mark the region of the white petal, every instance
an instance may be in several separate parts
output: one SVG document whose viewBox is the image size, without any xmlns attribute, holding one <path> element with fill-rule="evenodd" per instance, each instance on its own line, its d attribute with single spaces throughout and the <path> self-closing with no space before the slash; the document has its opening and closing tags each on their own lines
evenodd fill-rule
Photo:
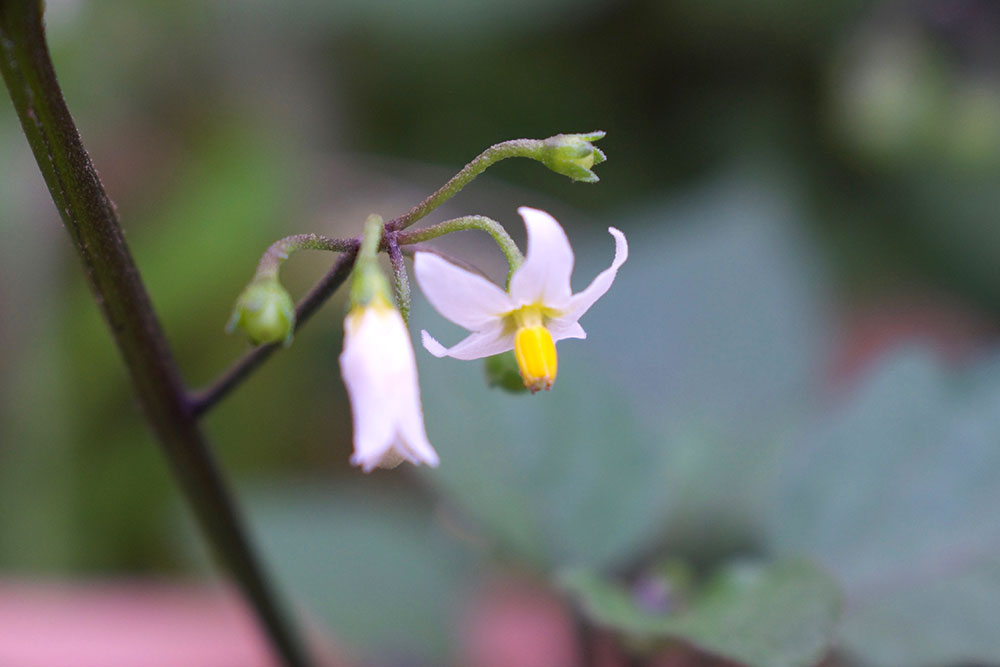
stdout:
<svg viewBox="0 0 1000 667">
<path fill-rule="evenodd" d="M 536 303 L 559 309 L 564 308 L 571 297 L 570 279 L 574 261 L 573 251 L 563 229 L 553 217 L 545 212 L 527 207 L 520 207 L 518 211 L 524 219 L 528 239 L 526 259 L 511 278 L 509 291 L 517 306 Z"/>
<path fill-rule="evenodd" d="M 405 449 L 410 455 L 411 462 L 425 464 L 431 467 L 437 467 L 439 463 L 439 457 L 430 443 L 426 434 L 422 413 L 418 412 L 409 412 L 401 416 L 399 449 Z"/>
<path fill-rule="evenodd" d="M 470 330 L 479 330 L 501 315 L 515 308 L 506 292 L 483 277 L 459 267 L 433 253 L 417 252 L 414 259 L 414 271 L 417 282 L 425 296 L 434 308 L 447 319 Z"/>
<path fill-rule="evenodd" d="M 341 370 L 351 402 L 354 431 L 354 452 L 350 461 L 368 473 L 376 467 L 392 467 L 404 459 L 416 464 L 423 462 L 437 466 L 438 458 L 428 441 L 424 430 L 414 354 L 407 330 L 398 311 L 387 308 L 368 308 L 358 313 L 349 314 L 345 322 L 345 336 L 344 349 L 340 357 Z"/>
<path fill-rule="evenodd" d="M 349 394 L 352 411 L 354 452 L 351 458 L 352 464 L 361 466 L 366 473 L 377 466 L 391 447 L 394 437 L 395 423 L 390 419 L 386 419 L 381 406 L 385 400 L 378 371 L 372 368 L 370 346 L 366 345 L 362 337 L 348 334 L 345 338 L 345 348 L 340 357 L 341 372 Z M 351 330 L 349 324 L 344 331 Z"/>
<path fill-rule="evenodd" d="M 484 331 L 473 333 L 452 347 L 446 348 L 430 335 L 426 330 L 422 331 L 422 341 L 425 348 L 433 355 L 440 358 L 446 356 L 462 360 L 472 360 L 486 357 L 510 350 L 514 348 L 514 336 L 510 333 L 504 333 L 502 324 L 498 322 Z"/>
<path fill-rule="evenodd" d="M 429 441 L 426 432 L 419 393 L 419 386 L 414 372 L 413 381 L 399 386 L 397 395 L 398 417 L 397 424 L 399 441 L 396 447 L 412 462 L 416 464 L 423 463 L 431 467 L 437 467 L 439 463 L 439 457 Z M 407 350 L 412 359 L 415 369 L 415 359 L 411 347 Z"/>
<path fill-rule="evenodd" d="M 615 239 L 615 255 L 611 266 L 596 276 L 589 286 L 582 291 L 572 296 L 567 311 L 567 318 L 577 320 L 602 296 L 606 293 L 612 284 L 620 267 L 626 260 L 628 256 L 628 245 L 624 234 L 619 230 L 613 227 L 609 227 L 609 231 Z"/>
<path fill-rule="evenodd" d="M 562 318 L 549 321 L 546 325 L 552 335 L 553 341 L 557 341 L 565 339 L 585 339 L 587 335 L 583 328 L 579 324 L 576 320 L 568 318 Z"/>
</svg>

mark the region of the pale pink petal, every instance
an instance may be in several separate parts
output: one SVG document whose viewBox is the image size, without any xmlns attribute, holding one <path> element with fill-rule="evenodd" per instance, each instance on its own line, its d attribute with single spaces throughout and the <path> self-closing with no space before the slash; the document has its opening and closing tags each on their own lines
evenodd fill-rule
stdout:
<svg viewBox="0 0 1000 667">
<path fill-rule="evenodd" d="M 417 252 L 414 259 L 414 271 L 417 282 L 426 298 L 439 313 L 449 320 L 470 330 L 479 330 L 503 314 L 516 308 L 506 292 L 483 277 L 459 267 L 433 253 Z"/>
<path fill-rule="evenodd" d="M 414 355 L 408 332 L 398 311 L 391 309 L 366 308 L 360 313 L 351 313 L 345 320 L 344 349 L 340 357 L 340 366 L 352 407 L 354 447 L 351 463 L 360 466 L 365 473 L 377 467 L 393 467 L 403 460 L 416 464 L 438 465 L 438 457 L 429 443 L 424 429 Z"/>
<path fill-rule="evenodd" d="M 433 355 L 440 358 L 446 356 L 462 360 L 469 360 L 483 358 L 513 349 L 514 345 L 514 335 L 509 333 L 504 333 L 501 322 L 497 322 L 495 325 L 483 331 L 471 334 L 451 348 L 446 348 L 430 335 L 426 330 L 422 331 L 422 341 L 425 348 Z"/>
<path fill-rule="evenodd" d="M 539 303 L 558 309 L 565 307 L 571 296 L 570 279 L 574 261 L 573 251 L 563 229 L 553 217 L 545 212 L 527 207 L 521 207 L 517 210 L 523 218 L 526 226 L 528 239 L 526 259 L 512 276 L 509 288 L 510 294 L 517 306 Z"/>
<path fill-rule="evenodd" d="M 577 321 L 567 318 L 562 318 L 549 321 L 546 325 L 554 341 L 566 339 L 585 339 L 587 334 Z"/>
<path fill-rule="evenodd" d="M 609 231 L 615 239 L 615 255 L 611 266 L 596 276 L 589 286 L 579 293 L 572 296 L 566 314 L 567 319 L 578 320 L 602 296 L 606 293 L 612 284 L 621 265 L 628 259 L 628 245 L 624 234 L 619 230 L 613 227 L 609 227 Z"/>
<path fill-rule="evenodd" d="M 404 450 L 409 454 L 408 458 L 411 462 L 422 463 L 433 468 L 439 465 L 439 457 L 428 439 L 425 429 L 422 413 L 401 415 L 400 432 L 400 442 L 397 449 Z"/>
</svg>

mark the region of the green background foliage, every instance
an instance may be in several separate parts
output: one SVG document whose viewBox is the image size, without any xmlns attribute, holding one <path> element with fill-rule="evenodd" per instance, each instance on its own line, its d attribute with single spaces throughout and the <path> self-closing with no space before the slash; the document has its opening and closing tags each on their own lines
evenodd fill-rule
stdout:
<svg viewBox="0 0 1000 667">
<path fill-rule="evenodd" d="M 992 350 L 1000 304 L 997 167 L 1000 162 L 1000 82 L 996 70 L 1000 13 L 986 2 L 641 2 L 228 2 L 49 2 L 48 31 L 65 96 L 119 211 L 132 248 L 188 382 L 202 386 L 246 349 L 245 341 L 221 333 L 231 307 L 269 242 L 292 232 L 356 235 L 367 213 L 401 214 L 491 142 L 606 129 L 599 185 L 575 184 L 530 161 L 502 162 L 428 220 L 478 213 L 498 219 L 523 241 L 517 205 L 543 207 L 563 222 L 577 253 L 574 287 L 581 290 L 612 258 L 609 224 L 626 232 L 632 252 L 610 293 L 581 321 L 589 339 L 560 343 L 560 377 L 551 393 L 515 396 L 487 387 L 482 366 L 417 353 L 429 436 L 443 458 L 441 468 L 361 474 L 349 468 L 349 411 L 338 371 L 344 295 L 336 295 L 297 338 L 207 418 L 206 425 L 280 583 L 345 645 L 379 655 L 411 654 L 436 665 L 452 656 L 463 600 L 490 573 L 511 570 L 560 585 L 594 620 L 643 649 L 675 640 L 751 665 L 812 665 L 832 650 L 839 661 L 883 667 L 1000 664 L 997 508 L 1000 502 L 1000 370 Z M 8 103 L 0 108 L 0 506 L 0 571 L 6 577 L 205 572 L 168 472 L 135 408 L 125 376 Z M 502 259 L 486 239 L 469 232 L 440 242 L 502 282 Z M 331 264 L 331 256 L 306 252 L 287 263 L 282 283 L 299 295 Z M 412 324 L 451 344 L 462 335 L 415 295 Z M 643 606 L 643 581 L 658 581 L 674 593 L 666 606 Z M 664 562 L 683 563 L 683 586 Z"/>
</svg>

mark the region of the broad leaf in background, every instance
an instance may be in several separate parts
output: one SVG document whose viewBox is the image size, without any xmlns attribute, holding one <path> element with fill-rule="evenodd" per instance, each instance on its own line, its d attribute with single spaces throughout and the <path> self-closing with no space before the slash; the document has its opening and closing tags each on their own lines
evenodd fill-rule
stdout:
<svg viewBox="0 0 1000 667">
<path fill-rule="evenodd" d="M 956 568 L 958 573 L 937 578 L 874 601 L 847 617 L 839 635 L 845 647 L 864 657 L 866 662 L 874 667 L 915 667 L 963 664 L 997 664 L 1000 660 L 997 635 L 1000 624 L 1000 559 L 996 557 L 966 569 Z"/>
<path fill-rule="evenodd" d="M 268 486 L 249 494 L 248 513 L 268 561 L 283 590 L 292 591 L 296 599 L 326 623 L 336 643 L 375 656 L 418 656 L 442 664 L 455 640 L 450 631 L 456 617 L 455 609 L 469 570 L 468 552 L 441 531 L 428 506 L 409 496 L 376 489 L 369 484 L 326 486 L 296 482 L 280 486 Z"/>
<path fill-rule="evenodd" d="M 659 614 L 643 609 L 628 592 L 588 571 L 568 572 L 561 577 L 562 586 L 577 598 L 590 618 L 631 638 L 641 640 L 678 640 L 687 642 L 705 651 L 755 667 L 810 667 L 818 663 L 826 653 L 837 616 L 839 595 L 835 584 L 825 573 L 803 561 L 762 566 L 741 564 L 731 566 L 712 579 L 690 608 L 674 614 Z"/>
<path fill-rule="evenodd" d="M 544 568 L 567 564 L 606 566 L 623 559 L 655 536 L 666 502 L 666 461 L 661 445 L 642 432 L 636 412 L 623 397 L 623 389 L 595 370 L 595 361 L 579 351 L 563 356 L 562 369 L 553 391 L 535 395 L 512 395 L 487 387 L 482 364 L 422 358 L 420 373 L 427 430 L 442 459 L 441 467 L 427 475 L 465 512 L 482 524 L 501 549 Z M 426 321 L 426 307 L 415 310 L 414 322 Z"/>
<path fill-rule="evenodd" d="M 783 555 L 807 555 L 825 564 L 845 588 L 847 604 L 842 640 L 845 649 L 872 663 L 887 667 L 957 664 L 969 660 L 1000 662 L 1000 579 L 996 572 L 1000 533 L 995 511 L 1000 504 L 1000 384 L 995 377 L 952 378 L 926 353 L 910 349 L 885 361 L 868 379 L 846 407 L 817 427 L 785 469 L 770 530 L 773 551 Z"/>
<path fill-rule="evenodd" d="M 624 383 L 632 403 L 655 422 L 655 437 L 669 458 L 667 484 L 674 491 L 669 521 L 670 547 L 702 555 L 723 554 L 749 545 L 759 533 L 774 460 L 780 453 L 780 433 L 809 413 L 810 402 L 817 395 L 827 348 L 825 313 L 829 299 L 821 284 L 821 261 L 800 233 L 802 214 L 796 205 L 792 180 L 764 180 L 743 173 L 774 173 L 774 166 L 764 163 L 720 179 L 669 205 L 617 217 L 614 223 L 629 233 L 633 251 L 613 290 L 585 324 L 589 335 L 587 343 L 608 359 L 604 366 Z"/>
</svg>

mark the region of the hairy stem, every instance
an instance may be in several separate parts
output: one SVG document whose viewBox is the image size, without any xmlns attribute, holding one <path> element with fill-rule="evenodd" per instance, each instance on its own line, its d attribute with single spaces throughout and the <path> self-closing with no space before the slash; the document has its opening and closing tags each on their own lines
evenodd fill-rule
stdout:
<svg viewBox="0 0 1000 667">
<path fill-rule="evenodd" d="M 129 372 L 139 402 L 199 522 L 205 536 L 253 606 L 276 651 L 288 666 L 308 665 L 298 637 L 280 607 L 251 548 L 238 512 L 205 440 L 138 271 L 128 249 L 115 210 L 80 139 L 57 82 L 46 45 L 40 0 L 0 0 L 0 69 L 27 138 L 55 204 L 83 262 L 91 286 Z"/>
<path fill-rule="evenodd" d="M 305 249 L 322 250 L 337 252 L 344 252 L 357 247 L 357 241 L 353 239 L 338 239 L 310 233 L 288 236 L 278 240 L 271 244 L 262 256 L 255 273 L 254 280 L 261 278 L 277 278 L 281 264 L 294 252 Z"/>
<path fill-rule="evenodd" d="M 524 257 L 516 244 L 501 224 L 490 218 L 483 216 L 465 216 L 438 223 L 422 229 L 399 233 L 397 239 L 400 245 L 409 245 L 433 239 L 454 232 L 473 229 L 484 231 L 490 235 L 498 245 L 508 263 L 507 284 L 516 269 L 524 262 Z"/>
<path fill-rule="evenodd" d="M 409 324 L 409 317 L 411 301 L 409 281 L 405 266 L 403 254 L 396 236 L 391 234 L 387 240 L 387 250 L 393 270 L 393 287 L 396 304 L 402 316 L 405 323 Z"/>
<path fill-rule="evenodd" d="M 537 159 L 544 145 L 544 140 L 526 139 L 517 139 L 500 143 L 490 147 L 474 159 L 437 191 L 415 206 L 403 215 L 389 221 L 386 225 L 386 231 L 397 231 L 406 228 L 422 218 L 456 194 L 490 166 L 502 160 L 515 157 L 525 157 Z"/>
</svg>

